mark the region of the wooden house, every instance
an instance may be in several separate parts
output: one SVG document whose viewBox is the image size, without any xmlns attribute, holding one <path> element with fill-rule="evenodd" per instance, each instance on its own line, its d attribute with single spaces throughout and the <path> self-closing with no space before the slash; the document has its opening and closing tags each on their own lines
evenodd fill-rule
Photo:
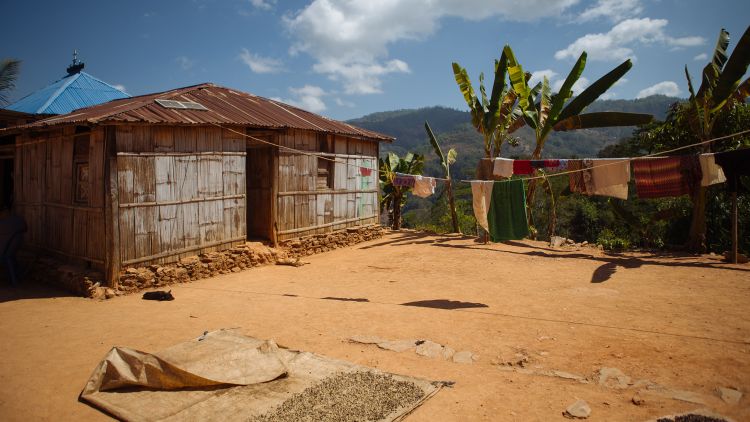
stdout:
<svg viewBox="0 0 750 422">
<path fill-rule="evenodd" d="M 391 137 L 335 121 L 279 102 L 207 83 L 170 91 L 118 100 L 4 130 L 6 136 L 15 135 L 14 211 L 25 218 L 29 227 L 25 244 L 102 269 L 111 283 L 122 268 L 175 261 L 183 257 L 233 246 L 249 239 L 263 239 L 272 242 L 379 222 L 377 163 L 380 141 L 392 142 Z"/>
</svg>

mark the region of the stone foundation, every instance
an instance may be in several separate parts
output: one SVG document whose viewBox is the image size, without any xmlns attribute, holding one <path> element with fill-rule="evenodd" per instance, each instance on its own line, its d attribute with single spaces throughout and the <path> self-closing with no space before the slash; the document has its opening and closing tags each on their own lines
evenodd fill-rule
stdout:
<svg viewBox="0 0 750 422">
<path fill-rule="evenodd" d="M 306 236 L 281 242 L 280 246 L 287 250 L 288 256 L 294 258 L 311 255 L 336 249 L 379 238 L 383 236 L 385 229 L 379 225 L 374 224 L 372 225 L 349 228 L 329 233 Z"/>
<path fill-rule="evenodd" d="M 297 258 L 327 251 L 382 237 L 384 229 L 378 225 L 349 228 L 326 234 L 313 235 L 281 242 L 279 249 L 275 249 L 258 242 L 251 242 L 225 250 L 185 258 L 173 263 L 126 268 L 120 273 L 118 286 L 114 288 L 106 287 L 102 273 L 66 265 L 61 265 L 59 261 L 49 258 L 40 258 L 31 263 L 29 278 L 40 282 L 55 285 L 77 295 L 94 298 L 110 298 L 118 295 L 134 293 L 144 289 L 162 287 L 239 271 L 258 266 L 274 264 L 284 258 Z"/>
</svg>

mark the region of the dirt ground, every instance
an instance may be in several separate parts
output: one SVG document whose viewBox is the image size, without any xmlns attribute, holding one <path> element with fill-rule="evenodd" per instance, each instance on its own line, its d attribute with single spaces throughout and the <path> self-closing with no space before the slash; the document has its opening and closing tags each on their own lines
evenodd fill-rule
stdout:
<svg viewBox="0 0 750 422">
<path fill-rule="evenodd" d="M 486 420 L 519 421 L 563 420 L 562 411 L 580 398 L 593 409 L 589 420 L 626 421 L 654 419 L 660 416 L 706 407 L 738 421 L 750 419 L 750 265 L 729 265 L 712 256 L 653 255 L 645 253 L 605 254 L 594 248 L 555 250 L 542 243 L 528 241 L 484 245 L 471 238 L 433 236 L 411 232 L 400 232 L 356 246 L 309 257 L 304 267 L 269 266 L 171 287 L 174 302 L 150 302 L 133 295 L 102 301 L 79 298 L 40 286 L 0 287 L 0 414 L 2 420 L 105 420 L 108 416 L 76 400 L 85 382 L 101 358 L 113 345 L 127 346 L 144 351 L 156 351 L 216 329 L 233 328 L 253 337 L 274 339 L 278 344 L 393 372 L 431 379 L 456 381 L 454 387 L 444 389 L 409 416 L 410 421 Z M 346 340 L 355 335 L 371 335 L 386 339 L 426 339 L 478 355 L 478 361 L 468 364 L 420 356 L 413 351 L 395 352 Z M 602 367 L 618 368 L 627 378 L 601 386 L 595 373 Z M 732 387 L 745 393 L 737 405 L 724 403 L 715 392 L 718 387 Z M 551 375 L 553 370 L 586 377 L 582 381 Z M 632 404 L 636 393 L 644 403 Z"/>
</svg>

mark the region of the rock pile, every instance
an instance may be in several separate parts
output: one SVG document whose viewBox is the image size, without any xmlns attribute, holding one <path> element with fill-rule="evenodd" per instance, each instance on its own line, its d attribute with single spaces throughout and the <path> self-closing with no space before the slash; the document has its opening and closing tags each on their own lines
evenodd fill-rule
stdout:
<svg viewBox="0 0 750 422">
<path fill-rule="evenodd" d="M 118 292 L 133 292 L 152 287 L 158 287 L 200 279 L 239 271 L 257 266 L 273 264 L 278 260 L 284 258 L 285 252 L 273 249 L 256 242 L 241 245 L 222 251 L 203 254 L 184 258 L 175 263 L 160 265 L 150 265 L 146 267 L 127 268 L 120 274 Z"/>
</svg>

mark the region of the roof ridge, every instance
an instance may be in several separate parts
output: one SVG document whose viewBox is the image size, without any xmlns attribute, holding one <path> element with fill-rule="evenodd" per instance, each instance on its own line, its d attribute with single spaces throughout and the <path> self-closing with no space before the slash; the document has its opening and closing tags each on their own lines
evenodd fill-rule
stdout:
<svg viewBox="0 0 750 422">
<path fill-rule="evenodd" d="M 84 75 L 89 78 L 92 79 L 109 87 L 125 94 L 129 97 L 132 97 L 128 93 L 121 89 L 117 88 L 117 87 L 106 82 L 86 72 L 82 71 L 81 71 L 77 73 L 79 74 L 77 75 Z"/>
<path fill-rule="evenodd" d="M 134 111 L 149 105 L 153 101 L 144 101 L 149 97 L 156 99 L 162 95 L 166 94 L 170 97 L 172 97 L 197 90 L 213 84 L 207 83 L 200 84 L 187 87 L 179 88 L 161 92 L 141 95 L 141 96 L 127 98 L 135 103 L 132 107 L 125 107 L 115 110 L 110 110 L 109 112 L 87 119 L 89 122 L 96 123 L 108 117 L 109 117 L 126 112 Z"/>
</svg>

